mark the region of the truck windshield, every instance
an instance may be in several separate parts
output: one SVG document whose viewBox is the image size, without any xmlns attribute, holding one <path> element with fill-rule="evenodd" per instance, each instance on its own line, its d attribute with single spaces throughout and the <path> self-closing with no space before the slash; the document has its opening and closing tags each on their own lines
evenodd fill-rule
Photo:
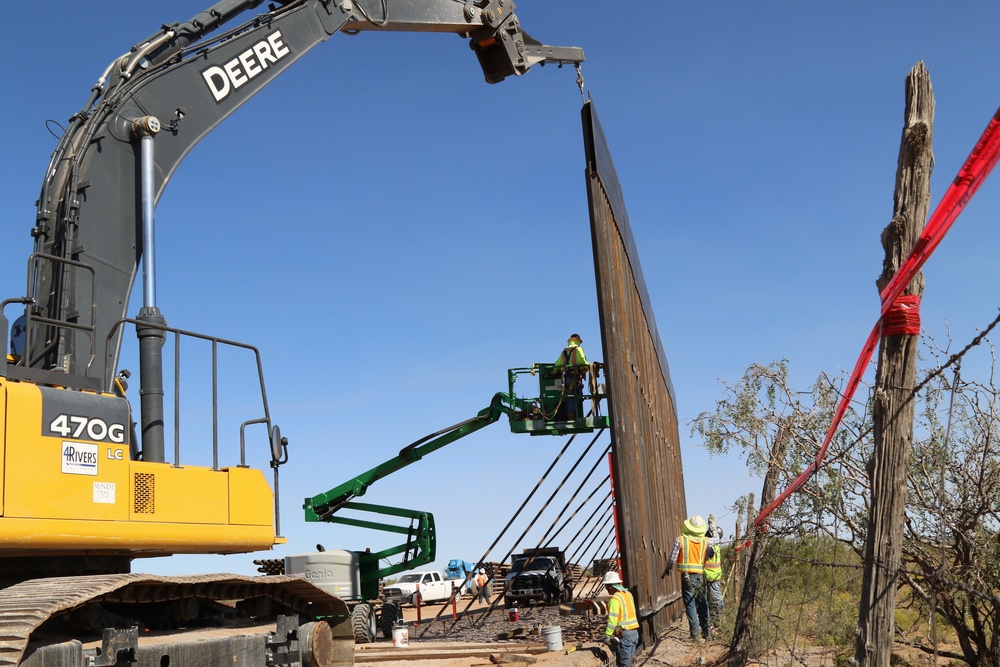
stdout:
<svg viewBox="0 0 1000 667">
<path fill-rule="evenodd" d="M 422 574 L 404 574 L 398 581 L 398 583 L 420 583 Z"/>
<path fill-rule="evenodd" d="M 553 561 L 551 557 L 537 557 L 530 562 L 529 571 L 544 570 L 550 569 L 553 565 Z M 525 558 L 519 558 L 514 561 L 512 565 L 512 571 L 517 572 L 524 570 L 525 565 L 529 560 Z"/>
</svg>

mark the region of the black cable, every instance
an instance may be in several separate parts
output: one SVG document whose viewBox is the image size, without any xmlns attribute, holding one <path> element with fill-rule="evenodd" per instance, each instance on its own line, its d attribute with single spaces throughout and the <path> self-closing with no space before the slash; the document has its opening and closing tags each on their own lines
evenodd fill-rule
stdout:
<svg viewBox="0 0 1000 667">
<path fill-rule="evenodd" d="M 522 541 L 548 507 L 554 498 L 559 492 L 604 432 L 605 429 L 600 429 L 577 460 L 528 525 L 517 540 L 514 543 L 515 546 L 510 549 L 503 560 L 505 560 L 510 557 L 514 550 Z M 501 596 L 506 594 L 509 588 L 509 584 L 506 580 L 502 590 L 479 621 L 480 628 L 494 611 Z M 537 548 L 541 546 L 544 539 L 538 543 Z"/>
<path fill-rule="evenodd" d="M 609 488 L 605 495 L 599 499 L 596 509 L 585 519 L 580 522 L 580 526 L 576 533 L 567 540 L 564 550 L 568 552 L 577 542 L 582 533 L 590 526 L 606 501 L 611 497 L 611 491 Z M 610 475 L 601 482 L 581 505 L 578 511 L 580 510 L 594 499 L 594 495 L 599 491 L 604 488 L 610 477 Z"/>
<path fill-rule="evenodd" d="M 571 497 L 563 511 L 564 513 L 572 501 L 578 497 L 582 490 L 584 485 L 588 482 L 599 465 L 603 462 L 611 447 L 610 443 L 603 453 L 597 460 L 594 466 L 578 486 L 577 489 Z M 594 489 L 588 497 L 563 523 L 546 541 L 553 542 L 558 536 L 575 517 L 586 503 L 591 499 L 598 489 Z M 554 520 L 553 524 L 561 518 L 562 513 Z M 610 479 L 610 473 L 604 480 Z"/>
<path fill-rule="evenodd" d="M 489 555 L 513 524 L 528 503 L 544 482 L 547 477 L 561 459 L 575 439 L 576 434 L 573 434 L 568 440 L 528 495 L 477 563 L 477 569 L 484 563 Z M 470 601 L 463 612 L 463 615 L 467 613 L 476 600 Z M 443 611 L 443 607 L 431 622 L 436 622 Z M 420 635 L 421 638 L 426 632 L 427 628 Z M 505 560 L 509 553 L 501 560 Z M 454 621 L 451 627 L 454 627 Z"/>
<path fill-rule="evenodd" d="M 609 509 L 611 509 L 605 517 L 603 522 L 594 530 L 590 531 L 593 535 L 587 545 L 583 549 L 583 553 L 584 555 L 593 547 L 594 543 L 600 535 L 600 531 L 604 530 L 608 523 L 612 521 L 613 517 L 613 510 L 614 504 L 613 501 L 609 504 Z"/>
</svg>

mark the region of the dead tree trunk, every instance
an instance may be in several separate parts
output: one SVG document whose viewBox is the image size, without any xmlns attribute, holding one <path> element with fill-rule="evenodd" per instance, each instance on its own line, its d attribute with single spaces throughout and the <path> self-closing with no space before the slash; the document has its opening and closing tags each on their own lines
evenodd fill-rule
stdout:
<svg viewBox="0 0 1000 667">
<path fill-rule="evenodd" d="M 740 595 L 740 582 L 742 581 L 741 566 L 742 558 L 740 548 L 742 544 L 742 519 L 743 515 L 741 510 L 736 522 L 735 527 L 732 557 L 731 562 L 731 579 L 734 601 L 738 606 Z"/>
<path fill-rule="evenodd" d="M 751 491 L 747 497 L 746 510 L 745 515 L 741 512 L 737 527 L 737 538 L 735 542 L 738 548 L 734 554 L 734 568 L 735 572 L 734 579 L 735 602 L 738 609 L 743 588 L 749 552 L 742 548 L 743 540 L 739 529 L 739 525 L 745 525 L 744 533 L 749 541 L 752 537 L 752 527 L 755 516 L 754 506 L 755 502 L 755 494 Z"/>
<path fill-rule="evenodd" d="M 871 506 L 866 539 L 864 571 L 853 667 L 889 667 L 893 642 L 896 590 L 901 558 L 907 472 L 912 449 L 914 416 L 914 392 L 918 343 L 919 319 L 908 327 L 896 325 L 892 310 L 883 321 L 883 335 L 880 344 L 873 409 L 874 449 L 868 468 L 871 485 Z M 925 224 L 929 208 L 930 177 L 932 169 L 932 137 L 934 102 L 929 75 L 921 61 L 911 71 L 906 80 L 906 109 L 897 169 L 893 218 L 881 234 L 885 255 L 882 274 L 877 283 L 880 291 L 887 285 L 915 244 Z M 918 273 L 903 292 L 908 295 L 922 296 L 924 284 L 923 273 Z"/>
<path fill-rule="evenodd" d="M 765 537 L 763 531 L 754 538 L 750 528 L 753 518 L 748 504 L 748 523 L 747 538 L 753 538 L 749 559 L 746 565 L 743 590 L 740 597 L 728 662 L 729 667 L 745 667 L 750 652 L 752 637 L 751 631 L 759 572 L 759 559 L 763 554 Z M 782 424 L 775 437 L 768 469 L 765 477 L 760 506 L 762 510 L 775 499 L 781 465 L 784 460 L 791 434 L 791 430 Z"/>
</svg>

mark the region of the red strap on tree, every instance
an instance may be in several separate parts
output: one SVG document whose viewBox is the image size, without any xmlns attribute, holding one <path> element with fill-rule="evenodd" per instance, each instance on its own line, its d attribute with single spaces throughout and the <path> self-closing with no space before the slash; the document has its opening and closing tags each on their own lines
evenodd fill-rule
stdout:
<svg viewBox="0 0 1000 667">
<path fill-rule="evenodd" d="M 920 297 L 916 295 L 900 295 L 886 312 L 883 318 L 882 336 L 909 335 L 920 335 Z"/>
<path fill-rule="evenodd" d="M 778 497 L 759 513 L 753 525 L 758 530 L 769 515 L 816 472 L 822 463 L 830 443 L 844 416 L 870 362 L 886 321 L 885 316 L 895 307 L 903 291 L 943 239 L 957 217 L 987 177 L 1000 158 L 1000 109 L 998 109 L 932 215 L 907 258 L 881 293 L 881 316 L 870 333 L 835 412 L 833 420 L 814 460 Z M 917 322 L 915 334 L 919 333 L 919 312 L 917 311 Z M 887 331 L 885 335 L 895 335 Z"/>
</svg>

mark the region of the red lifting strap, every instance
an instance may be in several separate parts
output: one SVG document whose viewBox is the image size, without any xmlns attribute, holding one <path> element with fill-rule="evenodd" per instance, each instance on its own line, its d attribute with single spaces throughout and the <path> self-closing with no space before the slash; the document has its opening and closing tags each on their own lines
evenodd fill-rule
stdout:
<svg viewBox="0 0 1000 667">
<path fill-rule="evenodd" d="M 754 523 L 755 529 L 760 529 L 767 517 L 819 469 L 831 441 L 842 420 L 870 362 L 885 324 L 885 335 L 899 335 L 890 329 L 895 323 L 888 322 L 890 312 L 896 309 L 903 291 L 939 244 L 959 214 L 981 185 L 1000 158 L 1000 109 L 998 109 L 927 223 L 910 254 L 881 293 L 881 317 L 876 323 L 863 348 L 815 459 L 778 497 L 759 513 Z M 912 307 L 916 314 L 916 329 L 911 334 L 919 334 L 919 308 Z M 903 310 L 905 305 L 897 308 Z"/>
</svg>

